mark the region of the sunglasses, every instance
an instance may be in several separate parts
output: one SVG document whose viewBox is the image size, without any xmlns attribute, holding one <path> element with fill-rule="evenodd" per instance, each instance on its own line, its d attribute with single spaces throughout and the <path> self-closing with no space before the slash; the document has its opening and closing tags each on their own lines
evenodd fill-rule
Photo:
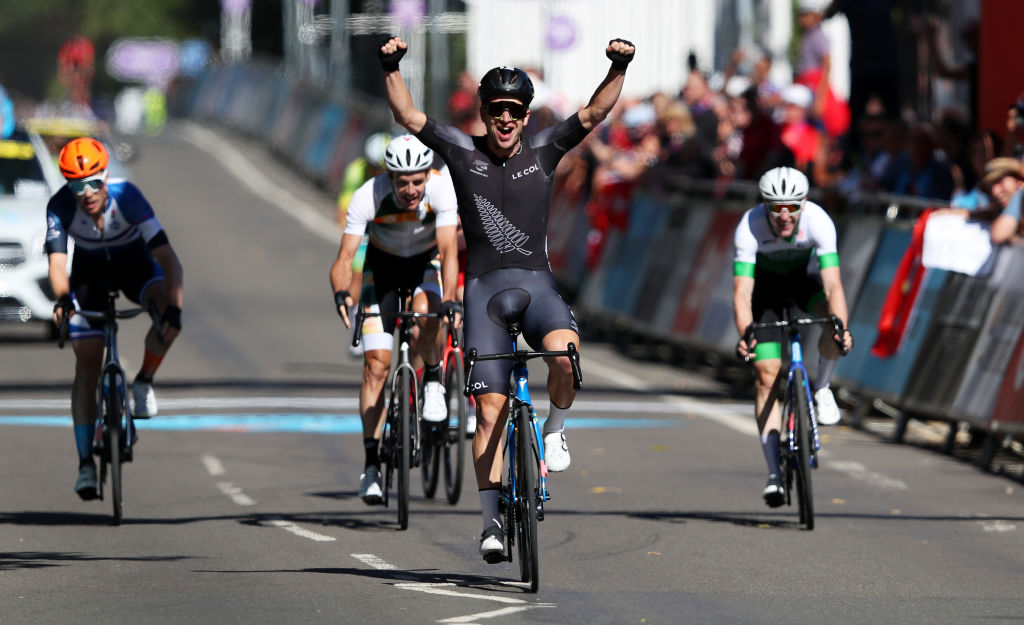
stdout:
<svg viewBox="0 0 1024 625">
<path fill-rule="evenodd" d="M 528 110 L 525 105 L 515 102 L 503 102 L 489 102 L 486 106 L 486 111 L 489 116 L 495 119 L 500 119 L 505 111 L 509 112 L 512 122 L 524 118 Z"/>
<path fill-rule="evenodd" d="M 784 209 L 788 214 L 793 215 L 798 214 L 802 207 L 801 203 L 777 203 L 765 205 L 772 214 L 781 215 Z"/>
<path fill-rule="evenodd" d="M 83 179 L 73 180 L 68 180 L 68 186 L 75 195 L 80 196 L 84 195 L 90 190 L 95 193 L 99 192 L 103 188 L 105 175 L 101 175 Z"/>
</svg>

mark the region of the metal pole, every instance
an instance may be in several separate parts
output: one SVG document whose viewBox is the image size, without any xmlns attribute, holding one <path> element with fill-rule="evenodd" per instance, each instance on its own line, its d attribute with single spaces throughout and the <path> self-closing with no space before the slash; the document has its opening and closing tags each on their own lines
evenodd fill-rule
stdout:
<svg viewBox="0 0 1024 625">
<path fill-rule="evenodd" d="M 448 46 L 449 34 L 438 29 L 429 29 L 429 48 L 430 102 L 427 112 L 435 117 L 441 117 L 445 110 L 446 101 L 443 86 L 448 84 L 449 61 Z M 430 0 L 429 7 L 429 14 L 430 18 L 438 17 L 444 10 L 445 0 Z"/>
</svg>

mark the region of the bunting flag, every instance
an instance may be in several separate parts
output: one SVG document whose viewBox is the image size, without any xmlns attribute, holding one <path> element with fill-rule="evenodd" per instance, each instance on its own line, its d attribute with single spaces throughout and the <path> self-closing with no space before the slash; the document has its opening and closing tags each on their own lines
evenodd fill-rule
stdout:
<svg viewBox="0 0 1024 625">
<path fill-rule="evenodd" d="M 922 263 L 922 257 L 924 234 L 927 221 L 934 209 L 928 209 L 923 212 L 914 225 L 911 241 L 901 260 L 888 291 L 882 307 L 878 323 L 878 335 L 870 350 L 872 355 L 878 358 L 888 358 L 897 353 L 902 343 L 908 323 L 912 315 L 927 269 Z"/>
</svg>

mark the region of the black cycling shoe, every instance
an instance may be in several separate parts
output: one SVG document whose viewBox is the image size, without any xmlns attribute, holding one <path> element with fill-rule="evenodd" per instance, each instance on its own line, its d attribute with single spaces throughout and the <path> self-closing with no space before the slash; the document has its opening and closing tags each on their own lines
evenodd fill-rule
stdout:
<svg viewBox="0 0 1024 625">
<path fill-rule="evenodd" d="M 80 463 L 78 477 L 74 489 L 81 499 L 87 501 L 96 499 L 98 495 L 97 469 L 95 465 L 91 460 Z"/>
<path fill-rule="evenodd" d="M 770 474 L 762 494 L 767 505 L 773 508 L 781 506 L 785 503 L 785 488 L 782 480 L 777 474 Z"/>
<path fill-rule="evenodd" d="M 504 547 L 505 537 L 501 528 L 497 526 L 493 526 L 488 528 L 482 533 L 480 543 L 480 553 L 486 563 L 495 564 L 505 560 Z"/>
</svg>

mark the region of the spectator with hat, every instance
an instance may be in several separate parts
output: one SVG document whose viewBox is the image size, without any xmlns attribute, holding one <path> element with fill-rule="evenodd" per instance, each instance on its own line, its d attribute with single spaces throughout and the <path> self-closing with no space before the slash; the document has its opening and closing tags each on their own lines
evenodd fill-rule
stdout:
<svg viewBox="0 0 1024 625">
<path fill-rule="evenodd" d="M 1021 169 L 1021 162 L 1011 157 L 998 157 L 986 163 L 985 172 L 981 184 L 987 188 L 991 196 L 1001 211 L 993 222 L 991 229 L 991 239 L 994 244 L 1015 242 L 1020 239 L 1021 205 L 1024 198 L 1024 174 Z"/>
</svg>

